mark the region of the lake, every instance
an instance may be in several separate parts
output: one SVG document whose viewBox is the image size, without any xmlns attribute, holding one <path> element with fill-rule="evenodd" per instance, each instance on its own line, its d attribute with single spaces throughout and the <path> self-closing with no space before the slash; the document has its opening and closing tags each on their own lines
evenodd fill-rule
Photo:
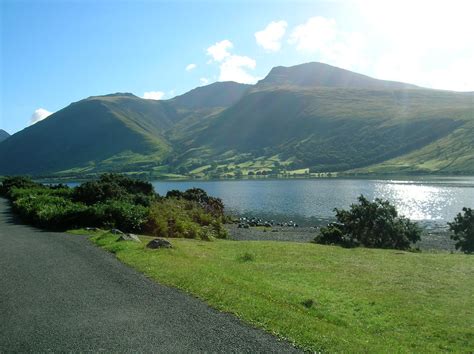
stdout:
<svg viewBox="0 0 474 354">
<path fill-rule="evenodd" d="M 343 178 L 321 179 L 251 180 L 205 181 L 156 181 L 152 183 L 156 191 L 162 195 L 173 189 L 184 190 L 194 187 L 202 188 L 210 195 L 218 197 L 224 201 L 227 211 L 236 215 L 246 215 L 285 221 L 294 220 L 304 225 L 320 225 L 334 219 L 334 208 L 348 208 L 351 203 L 357 202 L 357 197 L 362 194 L 370 199 L 377 198 L 387 199 L 395 205 L 400 213 L 428 228 L 445 228 L 447 221 L 451 221 L 464 207 L 474 208 L 474 177 L 420 177 L 409 179 L 357 179 Z"/>
</svg>

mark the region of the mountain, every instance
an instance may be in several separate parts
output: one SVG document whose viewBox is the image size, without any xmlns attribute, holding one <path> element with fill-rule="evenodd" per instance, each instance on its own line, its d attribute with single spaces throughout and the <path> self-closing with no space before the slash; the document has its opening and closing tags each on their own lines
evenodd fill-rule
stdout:
<svg viewBox="0 0 474 354">
<path fill-rule="evenodd" d="M 272 69 L 266 78 L 258 82 L 257 87 L 261 88 L 281 86 L 291 86 L 301 88 L 309 88 L 332 87 L 362 89 L 407 89 L 418 88 L 417 86 L 409 84 L 391 81 L 380 80 L 322 63 L 315 62 L 288 67 L 279 66 Z"/>
<path fill-rule="evenodd" d="M 466 139 L 474 136 L 472 112 L 472 96 L 449 92 L 417 89 L 401 90 L 379 90 L 328 88 L 311 89 L 279 88 L 251 92 L 234 105 L 221 113 L 206 129 L 196 136 L 188 148 L 194 160 L 200 155 L 203 164 L 208 160 L 227 166 L 237 157 L 253 162 L 250 166 L 264 165 L 265 169 L 271 170 L 278 166 L 271 161 L 287 164 L 290 169 L 308 168 L 315 172 L 343 171 L 371 165 L 413 152 L 441 139 L 466 130 L 465 139 L 459 140 L 458 145 L 464 144 L 465 148 L 456 150 L 456 154 L 474 147 L 471 140 Z"/>
<path fill-rule="evenodd" d="M 0 129 L 0 142 L 8 138 L 9 136 L 10 138 L 10 134 L 4 130 Z"/>
<path fill-rule="evenodd" d="M 47 118 L 15 134 L 0 144 L 0 174 L 48 174 L 75 169 L 89 167 L 97 169 L 128 169 L 131 160 L 137 164 L 152 161 L 160 162 L 171 149 L 163 135 L 165 129 L 173 125 L 178 116 L 173 108 L 163 105 L 160 101 L 144 100 L 130 94 L 115 94 L 97 97 L 91 97 L 72 104 Z M 143 159 L 144 154 L 148 157 Z"/>
<path fill-rule="evenodd" d="M 244 94 L 247 91 L 253 86 L 251 85 L 247 85 L 234 82 L 217 82 L 206 86 L 196 88 L 182 95 L 176 97 L 171 100 L 176 106 L 188 109 L 219 108 L 217 107 L 228 107 L 237 102 Z"/>
<path fill-rule="evenodd" d="M 113 171 L 144 174 L 149 177 L 184 175 L 196 177 L 217 177 L 294 171 L 301 173 L 316 172 L 385 173 L 474 173 L 474 94 L 428 89 L 404 83 L 380 80 L 320 63 L 310 63 L 289 67 L 277 67 L 254 86 L 227 82 L 221 82 L 197 88 L 170 100 L 147 100 L 125 93 L 91 97 L 75 103 L 0 143 L 0 174 L 23 174 L 71 176 Z"/>
<path fill-rule="evenodd" d="M 129 93 L 118 93 L 102 96 L 94 96 L 74 103 L 43 120 L 19 132 L 0 145 L 0 174 L 25 174 L 46 175 L 60 173 L 70 175 L 87 172 L 118 171 L 149 171 L 158 168 L 164 164 L 164 159 L 172 152 L 172 147 L 165 135 L 182 120 L 188 122 L 194 118 L 195 113 L 206 111 L 206 114 L 221 110 L 235 101 L 247 89 L 247 85 L 232 83 L 216 83 L 206 87 L 198 88 L 173 100 L 163 101 L 142 99 Z M 190 109 L 195 106 L 201 109 Z"/>
</svg>

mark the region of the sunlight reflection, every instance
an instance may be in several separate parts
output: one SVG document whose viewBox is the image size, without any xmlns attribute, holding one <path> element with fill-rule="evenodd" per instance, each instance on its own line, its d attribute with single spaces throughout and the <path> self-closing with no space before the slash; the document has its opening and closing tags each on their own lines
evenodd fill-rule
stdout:
<svg viewBox="0 0 474 354">
<path fill-rule="evenodd" d="M 452 198 L 448 189 L 444 188 L 429 186 L 425 186 L 417 184 L 399 183 L 385 183 L 376 185 L 376 195 L 383 199 L 388 199 L 394 202 L 398 207 L 399 213 L 414 220 L 442 220 L 443 210 L 452 203 Z"/>
</svg>

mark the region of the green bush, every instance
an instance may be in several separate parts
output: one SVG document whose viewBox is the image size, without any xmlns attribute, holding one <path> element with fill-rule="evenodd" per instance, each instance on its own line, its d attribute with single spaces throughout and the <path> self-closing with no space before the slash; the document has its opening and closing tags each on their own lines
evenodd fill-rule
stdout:
<svg viewBox="0 0 474 354">
<path fill-rule="evenodd" d="M 155 198 L 153 187 L 149 182 L 135 180 L 125 176 L 116 174 L 105 174 L 100 176 L 99 180 L 86 182 L 82 184 L 74 189 L 73 198 L 74 201 L 81 202 L 90 205 L 106 202 L 112 200 L 126 200 L 135 204 L 149 206 Z"/>
<path fill-rule="evenodd" d="M 166 198 L 170 198 L 183 199 L 190 201 L 196 202 L 209 213 L 216 217 L 224 217 L 224 205 L 221 199 L 209 196 L 207 194 L 203 189 L 199 188 L 192 188 L 183 192 L 176 190 L 171 190 L 166 194 Z"/>
<path fill-rule="evenodd" d="M 469 208 L 463 208 L 463 213 L 458 213 L 453 222 L 448 223 L 450 229 L 453 233 L 450 238 L 457 241 L 455 245 L 456 249 L 459 249 L 465 253 L 470 254 L 474 253 L 474 213 L 473 209 Z"/>
<path fill-rule="evenodd" d="M 227 237 L 227 232 L 223 225 L 223 205 L 220 199 L 209 197 L 202 189 L 192 189 L 182 193 L 178 191 L 170 192 L 167 198 L 159 198 L 150 183 L 136 180 L 121 175 L 105 174 L 96 181 L 86 182 L 75 188 L 69 188 L 63 185 L 45 186 L 23 177 L 8 177 L 3 182 L 1 188 L 12 202 L 14 210 L 26 221 L 39 227 L 60 230 L 90 226 L 116 228 L 126 232 L 138 232 L 147 231 L 154 235 L 166 237 L 182 237 L 209 240 Z"/>
<path fill-rule="evenodd" d="M 214 217 L 203 209 L 197 202 L 183 199 L 171 198 L 167 198 L 160 201 L 156 202 L 151 206 L 147 224 L 144 230 L 153 235 L 163 237 L 175 237 L 205 239 L 209 240 L 213 238 L 225 238 L 227 233 L 220 220 Z"/>
<path fill-rule="evenodd" d="M 148 208 L 141 205 L 137 205 L 123 201 L 112 200 L 105 203 L 100 203 L 90 207 L 93 210 L 92 215 L 94 215 L 94 220 L 88 220 L 92 223 L 89 225 L 97 225 L 112 228 L 117 228 L 126 232 L 140 232 L 147 221 L 149 212 Z"/>
<path fill-rule="evenodd" d="M 396 208 L 387 201 L 377 199 L 373 202 L 371 202 L 361 195 L 358 199 L 359 203 L 351 205 L 350 210 L 340 210 L 335 208 L 337 223 L 330 224 L 326 227 L 321 229 L 321 233 L 315 238 L 315 242 L 326 244 L 338 244 L 347 247 L 355 247 L 361 245 L 366 247 L 377 248 L 409 249 L 412 243 L 419 241 L 421 236 L 421 231 L 417 225 L 406 218 L 398 215 Z"/>
<path fill-rule="evenodd" d="M 18 176 L 14 176 L 12 177 L 6 177 L 4 178 L 0 187 L 0 194 L 6 197 L 10 197 L 10 193 L 13 188 L 25 189 L 41 187 L 41 185 L 35 182 L 28 177 Z"/>
<path fill-rule="evenodd" d="M 26 221 L 36 226 L 49 229 L 58 229 L 75 228 L 87 226 L 87 222 L 91 215 L 87 206 L 83 204 L 73 202 L 60 196 L 44 194 L 32 194 L 16 199 L 13 203 L 13 209 Z"/>
</svg>

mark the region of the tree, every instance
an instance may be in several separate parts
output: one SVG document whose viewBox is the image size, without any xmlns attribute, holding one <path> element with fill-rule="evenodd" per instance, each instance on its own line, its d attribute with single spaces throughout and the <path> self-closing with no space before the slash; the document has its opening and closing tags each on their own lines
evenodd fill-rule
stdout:
<svg viewBox="0 0 474 354">
<path fill-rule="evenodd" d="M 450 229 L 454 234 L 451 235 L 451 239 L 457 241 L 455 245 L 456 249 L 459 249 L 465 253 L 470 254 L 474 253 L 474 213 L 473 209 L 469 208 L 463 208 L 463 213 L 458 213 L 453 222 L 448 223 Z"/>
<path fill-rule="evenodd" d="M 387 201 L 376 199 L 372 203 L 362 195 L 358 199 L 359 203 L 351 205 L 350 210 L 336 209 L 335 208 L 337 223 L 333 223 L 322 229 L 320 234 L 315 239 L 316 243 L 331 244 L 338 244 L 347 247 L 355 247 L 361 245 L 366 247 L 377 248 L 409 249 L 411 244 L 420 240 L 421 232 L 417 224 L 404 217 L 398 215 L 396 208 Z"/>
</svg>

